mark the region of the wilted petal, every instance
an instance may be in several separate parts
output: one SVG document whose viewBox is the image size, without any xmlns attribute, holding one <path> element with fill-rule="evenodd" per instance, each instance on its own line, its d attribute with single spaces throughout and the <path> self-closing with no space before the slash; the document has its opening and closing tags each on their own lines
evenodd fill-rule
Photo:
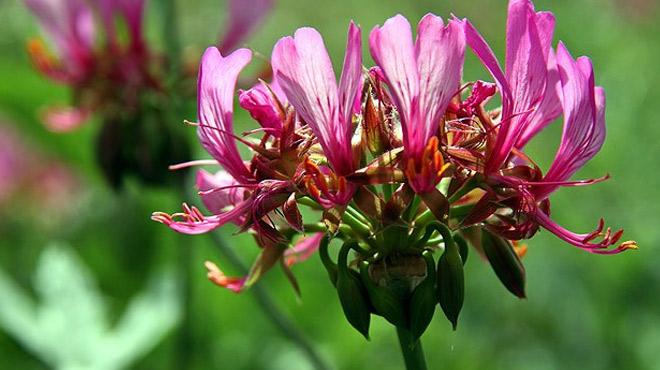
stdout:
<svg viewBox="0 0 660 370">
<path fill-rule="evenodd" d="M 238 76 L 241 71 L 251 60 L 252 52 L 247 49 L 240 49 L 225 57 L 221 55 L 216 47 L 208 47 L 201 59 L 198 80 L 198 117 L 200 125 L 198 135 L 205 149 L 238 181 L 242 183 L 250 182 L 251 175 L 242 160 L 237 149 L 235 140 L 231 135 L 233 131 L 233 97 Z"/>
<path fill-rule="evenodd" d="M 204 264 L 207 270 L 207 276 L 210 281 L 217 285 L 221 287 L 226 288 L 236 293 L 240 293 L 244 288 L 246 283 L 247 277 L 230 277 L 226 276 L 222 270 L 215 264 L 207 260 Z"/>
<path fill-rule="evenodd" d="M 224 35 L 218 45 L 223 54 L 228 53 L 234 49 L 254 31 L 263 21 L 265 17 L 270 11 L 274 2 L 273 0 L 229 0 L 229 7 L 228 20 Z"/>
</svg>

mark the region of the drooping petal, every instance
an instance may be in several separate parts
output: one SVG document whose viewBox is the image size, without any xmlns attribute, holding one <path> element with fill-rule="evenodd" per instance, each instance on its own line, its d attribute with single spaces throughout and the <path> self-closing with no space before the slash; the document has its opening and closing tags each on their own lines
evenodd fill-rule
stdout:
<svg viewBox="0 0 660 370">
<path fill-rule="evenodd" d="M 602 254 L 614 254 L 622 252 L 629 249 L 637 249 L 637 245 L 634 241 L 618 242 L 623 234 L 623 230 L 612 232 L 609 228 L 604 231 L 604 221 L 600 220 L 598 228 L 593 232 L 585 234 L 580 234 L 569 231 L 552 220 L 548 215 L 538 209 L 534 217 L 539 224 L 566 242 L 591 253 Z"/>
<path fill-rule="evenodd" d="M 605 138 L 605 121 L 604 117 L 605 105 L 605 94 L 603 89 L 595 86 L 592 66 L 588 58 L 582 56 L 576 60 L 573 59 L 564 45 L 560 42 L 557 53 L 557 61 L 561 82 L 562 100 L 564 116 L 564 127 L 561 142 L 553 163 L 545 176 L 543 181 L 554 182 L 566 181 L 600 150 Z M 539 191 L 537 195 L 542 198 L 550 194 L 557 186 L 548 186 Z"/>
<path fill-rule="evenodd" d="M 418 34 L 415 46 L 415 51 L 419 80 L 419 96 L 417 102 L 420 121 L 415 123 L 416 127 L 408 127 L 408 135 L 411 142 L 415 142 L 422 147 L 427 144 L 429 139 L 437 133 L 438 127 L 450 100 L 459 91 L 465 48 L 465 38 L 462 21 L 456 20 L 449 21 L 446 28 L 441 18 L 428 13 L 420 22 L 418 26 Z"/>
<path fill-rule="evenodd" d="M 252 52 L 247 49 L 240 49 L 225 57 L 214 47 L 208 47 L 201 59 L 198 80 L 198 117 L 200 125 L 198 135 L 205 149 L 238 181 L 242 183 L 250 182 L 252 176 L 241 159 L 234 138 L 229 134 L 233 132 L 233 97 L 238 76 L 241 71 L 251 60 Z"/>
<path fill-rule="evenodd" d="M 318 139 L 334 171 L 341 176 L 351 173 L 354 167 L 350 140 L 352 125 L 342 114 L 335 77 L 331 62 L 320 34 L 312 28 L 301 28 L 296 31 L 294 37 L 287 37 L 280 39 L 273 49 L 272 64 L 274 72 L 291 104 L 299 115 L 310 127 Z M 354 71 L 356 61 L 355 48 L 355 27 L 349 29 L 349 39 L 346 63 L 348 70 L 342 87 L 355 88 Z M 347 99 L 354 94 L 348 90 L 345 95 Z"/>
<path fill-rule="evenodd" d="M 217 265 L 207 260 L 204 264 L 207 270 L 207 276 L 210 281 L 219 286 L 225 288 L 229 289 L 235 293 L 239 293 L 243 290 L 245 286 L 247 281 L 247 277 L 230 277 L 225 274 Z"/>
<path fill-rule="evenodd" d="M 231 52 L 234 49 L 254 31 L 263 21 L 266 15 L 271 11 L 274 1 L 272 0 L 229 0 L 228 22 L 221 40 L 218 45 L 223 54 Z"/>
<path fill-rule="evenodd" d="M 309 236 L 305 236 L 299 239 L 295 246 L 286 250 L 284 253 L 285 263 L 289 266 L 298 263 L 303 262 L 309 258 L 318 250 L 320 243 L 324 236 L 324 233 L 316 233 Z"/>
<path fill-rule="evenodd" d="M 210 216 L 205 216 L 195 207 L 191 207 L 184 204 L 184 212 L 170 215 L 162 212 L 154 212 L 151 217 L 152 220 L 162 223 L 174 230 L 180 233 L 192 235 L 205 233 L 213 230 L 230 222 L 239 223 L 241 219 L 245 217 L 252 207 L 252 201 L 246 199 L 230 210 L 223 213 Z"/>
<path fill-rule="evenodd" d="M 213 175 L 204 170 L 198 170 L 196 178 L 196 187 L 201 192 L 200 197 L 206 208 L 211 212 L 215 214 L 219 214 L 225 211 L 228 207 L 232 207 L 241 202 L 245 199 L 245 188 L 239 187 L 239 183 L 227 172 L 222 170 Z"/>
</svg>

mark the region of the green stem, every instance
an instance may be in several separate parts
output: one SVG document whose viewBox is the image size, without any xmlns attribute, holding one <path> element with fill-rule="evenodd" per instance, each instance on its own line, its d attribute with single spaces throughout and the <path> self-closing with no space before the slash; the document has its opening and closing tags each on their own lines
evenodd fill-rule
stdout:
<svg viewBox="0 0 660 370">
<path fill-rule="evenodd" d="M 397 327 L 397 333 L 405 365 L 406 370 L 426 370 L 427 368 L 421 341 L 420 339 L 414 340 L 410 331 L 404 328 Z"/>
<path fill-rule="evenodd" d="M 257 283 L 250 288 L 249 292 L 252 292 L 256 301 L 263 312 L 275 326 L 303 352 L 310 362 L 315 370 L 328 370 L 329 366 L 325 362 L 309 340 L 281 310 L 276 304 L 270 295 L 261 285 Z M 213 240 L 220 251 L 229 262 L 242 274 L 247 274 L 248 268 L 234 251 L 228 247 L 223 238 L 217 233 L 210 233 Z"/>
</svg>

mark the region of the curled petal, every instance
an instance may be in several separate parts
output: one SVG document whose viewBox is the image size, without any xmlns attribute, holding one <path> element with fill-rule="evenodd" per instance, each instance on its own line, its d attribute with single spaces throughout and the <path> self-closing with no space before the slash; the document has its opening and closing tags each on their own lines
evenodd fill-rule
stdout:
<svg viewBox="0 0 660 370">
<path fill-rule="evenodd" d="M 633 241 L 628 241 L 621 243 L 617 245 L 621 237 L 624 230 L 619 230 L 613 233 L 609 228 L 603 233 L 604 222 L 601 218 L 598 228 L 594 231 L 587 234 L 577 234 L 566 229 L 554 222 L 547 214 L 538 209 L 534 217 L 539 224 L 566 242 L 591 253 L 602 254 L 615 254 L 630 249 L 637 249 L 637 244 Z M 600 242 L 595 240 L 600 238 Z M 615 245 L 615 248 L 609 248 Z"/>
<path fill-rule="evenodd" d="M 193 235 L 205 233 L 213 230 L 227 223 L 231 222 L 238 223 L 248 213 L 252 206 L 252 202 L 247 200 L 238 204 L 230 210 L 220 214 L 209 216 L 205 216 L 195 207 L 190 207 L 184 203 L 184 212 L 170 215 L 162 212 L 154 212 L 151 217 L 152 220 L 162 223 L 176 231 L 185 234 Z"/>
<path fill-rule="evenodd" d="M 203 146 L 236 180 L 242 183 L 250 182 L 252 177 L 242 160 L 236 146 L 234 139 L 230 134 L 233 130 L 233 97 L 238 76 L 241 71 L 250 61 L 253 53 L 247 49 L 240 49 L 225 57 L 214 47 L 209 47 L 205 52 L 201 60 L 198 79 L 198 118 L 201 125 L 198 130 L 198 135 Z"/>
<path fill-rule="evenodd" d="M 226 288 L 236 293 L 240 293 L 243 289 L 245 287 L 247 278 L 245 277 L 230 277 L 226 276 L 223 272 L 217 265 L 207 260 L 204 264 L 207 270 L 207 276 L 210 281 L 217 285 L 221 287 Z"/>
</svg>

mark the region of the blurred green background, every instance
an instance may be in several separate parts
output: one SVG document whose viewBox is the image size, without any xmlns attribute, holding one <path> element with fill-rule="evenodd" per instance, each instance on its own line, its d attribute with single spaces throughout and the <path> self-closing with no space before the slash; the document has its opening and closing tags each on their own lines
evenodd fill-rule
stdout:
<svg viewBox="0 0 660 370">
<path fill-rule="evenodd" d="M 575 177 L 590 178 L 609 173 L 612 179 L 594 186 L 562 189 L 552 198 L 553 218 L 571 230 L 590 232 L 602 216 L 610 226 L 626 228 L 624 238 L 637 239 L 641 250 L 613 256 L 594 256 L 567 245 L 545 231 L 529 242 L 529 250 L 524 260 L 528 275 L 527 300 L 517 300 L 502 287 L 488 265 L 474 256 L 467 262 L 465 306 L 455 333 L 439 311 L 423 339 L 430 369 L 660 369 L 660 256 L 655 247 L 660 241 L 660 128 L 658 122 L 660 39 L 659 5 L 657 0 L 536 1 L 536 8 L 554 12 L 558 21 L 555 41 L 563 40 L 574 56 L 586 54 L 593 59 L 597 82 L 607 90 L 607 140 L 601 152 Z M 185 301 L 192 313 L 187 322 L 191 338 L 188 348 L 182 351 L 175 331 L 133 366 L 137 369 L 182 369 L 181 358 L 188 358 L 190 369 L 311 369 L 304 356 L 260 313 L 251 292 L 239 295 L 217 288 L 206 280 L 203 262 L 209 260 L 228 266 L 208 236 L 181 236 L 148 219 L 152 210 L 176 211 L 183 199 L 176 191 L 130 184 L 119 194 L 108 188 L 94 162 L 94 137 L 100 126 L 96 121 L 71 134 L 59 135 L 48 132 L 39 121 L 39 110 L 46 105 L 67 102 L 69 91 L 44 79 L 29 65 L 24 41 L 40 34 L 35 22 L 19 0 L 0 0 L 0 122 L 13 128 L 23 141 L 43 158 L 65 164 L 78 180 L 74 191 L 66 195 L 66 201 L 45 204 L 33 195 L 18 195 L 0 203 L 0 266 L 19 286 L 30 291 L 32 275 L 42 249 L 52 240 L 69 243 L 96 277 L 110 311 L 110 319 L 115 321 L 133 295 L 143 289 L 152 273 L 191 253 L 190 277 L 193 288 Z M 347 23 L 352 19 L 362 26 L 364 46 L 370 29 L 398 12 L 415 22 L 426 12 L 470 18 L 502 57 L 506 4 L 505 0 L 429 1 L 338 0 L 325 2 L 278 0 L 274 12 L 247 44 L 267 56 L 276 40 L 307 24 L 320 30 L 337 66 L 342 61 Z M 370 342 L 365 341 L 344 319 L 337 298 L 317 257 L 293 268 L 303 291 L 299 302 L 278 268 L 259 282 L 316 345 L 326 360 L 336 369 L 399 369 L 403 367 L 394 330 L 380 318 L 373 321 Z M 225 20 L 224 1 L 179 1 L 177 14 L 188 59 L 196 59 L 205 46 L 214 43 Z M 47 367 L 0 330 L 0 369 L 42 369 Z M 528 150 L 546 169 L 558 145 L 562 125 L 556 123 L 531 144 Z M 220 232 L 247 263 L 257 251 L 248 235 L 235 235 L 231 225 Z M 150 36 L 159 44 L 161 23 L 153 0 L 147 13 Z M 471 56 L 465 71 L 466 79 L 488 77 Z M 235 119 L 240 129 L 254 126 L 243 111 Z M 199 158 L 207 158 L 196 142 L 193 128 L 187 130 Z M 194 111 L 176 120 L 195 118 Z"/>
</svg>

